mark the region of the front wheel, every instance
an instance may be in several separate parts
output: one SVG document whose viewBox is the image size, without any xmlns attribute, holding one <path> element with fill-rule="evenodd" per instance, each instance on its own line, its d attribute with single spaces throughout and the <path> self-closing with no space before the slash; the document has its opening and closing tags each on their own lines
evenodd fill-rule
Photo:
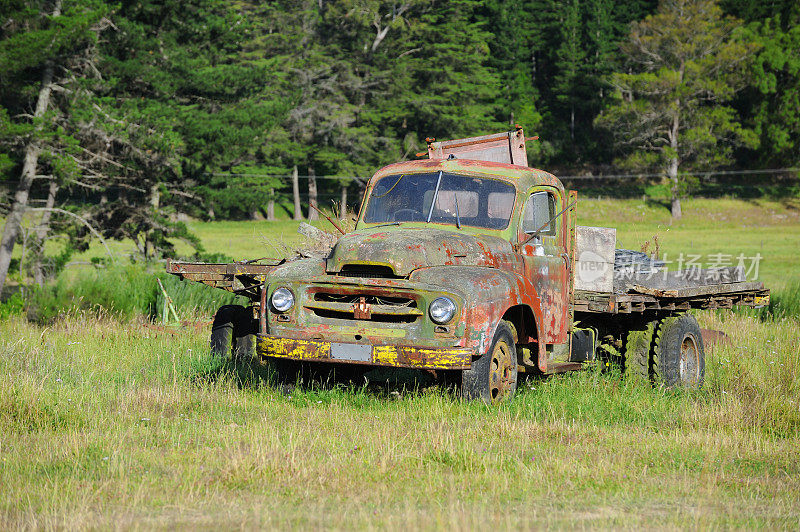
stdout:
<svg viewBox="0 0 800 532">
<path fill-rule="evenodd" d="M 504 320 L 498 324 L 490 350 L 472 363 L 471 369 L 462 371 L 462 382 L 461 389 L 462 397 L 469 400 L 476 399 L 481 399 L 488 403 L 497 404 L 512 397 L 516 389 L 517 383 L 517 356 L 514 330 L 512 325 Z"/>
<path fill-rule="evenodd" d="M 210 344 L 212 353 L 224 360 L 232 359 L 242 361 L 251 361 L 255 356 L 255 337 L 257 330 L 257 321 L 248 309 L 239 305 L 226 305 L 219 308 L 215 315 L 212 327 Z"/>
</svg>

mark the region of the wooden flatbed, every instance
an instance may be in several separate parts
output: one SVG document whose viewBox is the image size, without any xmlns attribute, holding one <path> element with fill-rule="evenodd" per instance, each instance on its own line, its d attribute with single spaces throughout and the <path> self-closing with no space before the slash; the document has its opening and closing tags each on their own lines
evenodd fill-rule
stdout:
<svg viewBox="0 0 800 532">
<path fill-rule="evenodd" d="M 248 297 L 254 301 L 258 301 L 259 295 L 258 288 L 263 284 L 267 276 L 275 267 L 285 263 L 286 259 L 261 259 L 257 261 L 252 261 L 228 263 L 208 263 L 173 261 L 167 260 L 166 271 L 184 280 L 194 281 Z"/>
<path fill-rule="evenodd" d="M 769 290 L 764 288 L 762 283 L 741 282 L 732 284 L 701 286 L 691 289 L 665 291 L 658 294 L 628 293 L 622 294 L 576 290 L 574 298 L 574 311 L 581 312 L 612 314 L 627 314 L 658 310 L 677 311 L 695 309 L 729 309 L 737 305 L 753 307 L 763 306 L 769 304 Z"/>
</svg>

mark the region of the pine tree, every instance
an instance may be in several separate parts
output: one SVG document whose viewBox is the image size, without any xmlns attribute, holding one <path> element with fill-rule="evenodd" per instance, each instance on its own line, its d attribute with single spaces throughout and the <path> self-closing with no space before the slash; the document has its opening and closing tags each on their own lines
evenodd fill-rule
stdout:
<svg viewBox="0 0 800 532">
<path fill-rule="evenodd" d="M 536 131 L 540 126 L 542 118 L 537 108 L 539 96 L 534 83 L 535 68 L 534 53 L 539 37 L 538 29 L 534 23 L 534 18 L 530 16 L 528 3 L 508 0 L 495 0 L 488 3 L 491 24 L 489 28 L 494 36 L 490 41 L 491 63 L 501 75 L 503 86 L 496 98 L 501 102 L 510 125 L 521 124 L 529 131 Z M 529 148 L 532 148 L 539 145 L 532 144 Z"/>
<path fill-rule="evenodd" d="M 751 165 L 778 166 L 795 166 L 800 156 L 800 97 L 800 6 L 795 2 L 782 1 L 769 6 L 758 3 L 728 4 L 731 10 L 752 22 L 747 28 L 747 36 L 760 45 L 761 49 L 754 59 L 750 73 L 750 85 L 739 100 L 737 106 L 746 121 L 751 122 L 760 138 L 760 149 L 755 153 L 751 151 L 744 153 L 742 163 Z"/>
<path fill-rule="evenodd" d="M 4 166 L 12 173 L 18 163 L 21 167 L 0 244 L 0 292 L 5 284 L 14 248 L 21 233 L 23 216 L 28 208 L 30 193 L 37 174 L 50 175 L 50 180 L 73 178 L 79 174 L 80 161 L 76 154 L 79 142 L 75 135 L 80 111 L 91 113 L 92 93 L 84 88 L 89 74 L 87 66 L 95 68 L 92 55 L 98 32 L 104 28 L 104 15 L 109 9 L 101 2 L 66 2 L 55 0 L 52 2 L 9 2 L 0 43 L 0 67 L 3 77 L 0 113 L 1 141 L 11 148 L 12 156 L 4 156 Z M 57 97 L 52 93 L 56 86 L 62 94 Z M 31 94 L 36 94 L 35 102 L 29 99 Z M 26 112 L 31 108 L 35 109 L 32 116 Z M 22 122 L 10 117 L 23 117 Z"/>
<path fill-rule="evenodd" d="M 128 105 L 121 111 L 156 129 L 177 136 L 176 163 L 147 174 L 163 190 L 162 211 L 180 209 L 201 212 L 209 210 L 226 217 L 257 216 L 280 183 L 277 179 L 255 175 L 287 172 L 285 167 L 268 162 L 265 147 L 269 133 L 289 110 L 289 103 L 281 93 L 281 58 L 268 55 L 264 50 L 269 31 L 255 3 L 237 3 L 235 7 L 217 0 L 194 0 L 190 2 L 144 0 L 127 4 L 119 11 L 119 30 L 106 48 L 110 70 L 117 82 L 112 93 Z M 118 201 L 114 221 L 130 217 L 130 223 L 121 224 L 122 231 L 137 241 L 168 226 L 166 217 L 155 227 L 148 228 L 128 202 Z M 123 236 L 118 229 L 112 236 Z M 158 235 L 160 243 L 169 241 Z"/>
<path fill-rule="evenodd" d="M 420 51 L 411 55 L 403 64 L 408 73 L 404 90 L 395 96 L 402 107 L 402 111 L 421 138 L 428 136 L 446 138 L 478 134 L 507 128 L 505 114 L 497 104 L 497 97 L 502 87 L 498 71 L 491 66 L 489 45 L 492 35 L 486 28 L 486 21 L 481 12 L 482 2 L 471 0 L 459 0 L 435 5 L 426 15 L 425 23 L 417 26 L 414 37 Z"/>
<path fill-rule="evenodd" d="M 575 133 L 576 113 L 586 100 L 585 84 L 586 80 L 586 53 L 584 48 L 583 33 L 584 27 L 580 0 L 569 0 L 563 9 L 560 27 L 561 43 L 556 52 L 556 65 L 558 72 L 554 80 L 554 88 L 557 94 L 556 99 L 560 107 L 564 108 L 569 118 L 569 135 L 573 145 L 575 141 Z"/>
<path fill-rule="evenodd" d="M 708 167 L 728 163 L 731 159 L 731 146 L 735 144 L 754 145 L 757 141 L 754 134 L 741 126 L 732 108 L 727 104 L 746 83 L 745 68 L 756 47 L 753 43 L 742 41 L 739 20 L 723 17 L 720 9 L 712 0 L 663 0 L 657 13 L 634 25 L 624 51 L 631 73 L 616 73 L 611 80 L 617 91 L 617 102 L 598 117 L 597 124 L 610 130 L 622 155 L 620 163 L 637 168 L 662 168 L 670 184 L 672 200 L 672 217 L 681 218 L 680 198 L 686 185 L 685 171 L 693 167 Z"/>
</svg>

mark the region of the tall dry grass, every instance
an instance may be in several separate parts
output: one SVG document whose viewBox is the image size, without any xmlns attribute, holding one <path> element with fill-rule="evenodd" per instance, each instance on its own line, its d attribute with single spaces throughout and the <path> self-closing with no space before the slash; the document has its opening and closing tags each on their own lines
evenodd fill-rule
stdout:
<svg viewBox="0 0 800 532">
<path fill-rule="evenodd" d="M 706 387 L 698 392 L 658 389 L 626 382 L 613 375 L 588 372 L 526 381 L 513 401 L 499 408 L 459 401 L 449 390 L 421 385 L 417 389 L 324 385 L 290 389 L 269 386 L 264 373 L 222 364 L 209 356 L 205 332 L 163 330 L 140 320 L 77 312 L 44 328 L 19 319 L 0 320 L 0 528 L 126 527 L 451 528 L 560 526 L 633 528 L 752 527 L 796 528 L 800 523 L 799 350 L 796 320 L 765 323 L 747 316 L 700 315 L 702 325 L 727 330 L 733 344 L 710 351 Z"/>
</svg>

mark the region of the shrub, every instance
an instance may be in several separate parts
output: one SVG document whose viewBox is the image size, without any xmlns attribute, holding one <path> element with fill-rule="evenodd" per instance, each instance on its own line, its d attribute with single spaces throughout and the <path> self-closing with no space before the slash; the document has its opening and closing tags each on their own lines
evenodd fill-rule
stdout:
<svg viewBox="0 0 800 532">
<path fill-rule="evenodd" d="M 758 309 L 753 309 L 742 307 L 734 307 L 734 312 L 745 315 L 749 315 L 757 317 L 763 321 L 778 320 L 790 318 L 800 318 L 800 282 L 795 282 L 783 289 L 771 292 L 770 301 L 769 306 Z"/>
<path fill-rule="evenodd" d="M 25 302 L 24 298 L 20 292 L 16 292 L 9 297 L 6 301 L 0 303 L 0 319 L 4 319 L 13 315 L 23 314 L 25 307 Z"/>
<path fill-rule="evenodd" d="M 218 306 L 244 300 L 238 296 L 197 283 L 183 282 L 165 272 L 161 264 L 135 264 L 119 265 L 83 271 L 78 274 L 67 272 L 59 276 L 54 284 L 32 291 L 27 301 L 28 317 L 34 321 L 49 322 L 59 315 L 78 310 L 85 311 L 104 311 L 124 318 L 145 317 L 149 319 L 160 317 L 163 311 L 164 297 L 155 279 L 160 279 L 181 318 L 207 316 L 213 313 Z"/>
</svg>

